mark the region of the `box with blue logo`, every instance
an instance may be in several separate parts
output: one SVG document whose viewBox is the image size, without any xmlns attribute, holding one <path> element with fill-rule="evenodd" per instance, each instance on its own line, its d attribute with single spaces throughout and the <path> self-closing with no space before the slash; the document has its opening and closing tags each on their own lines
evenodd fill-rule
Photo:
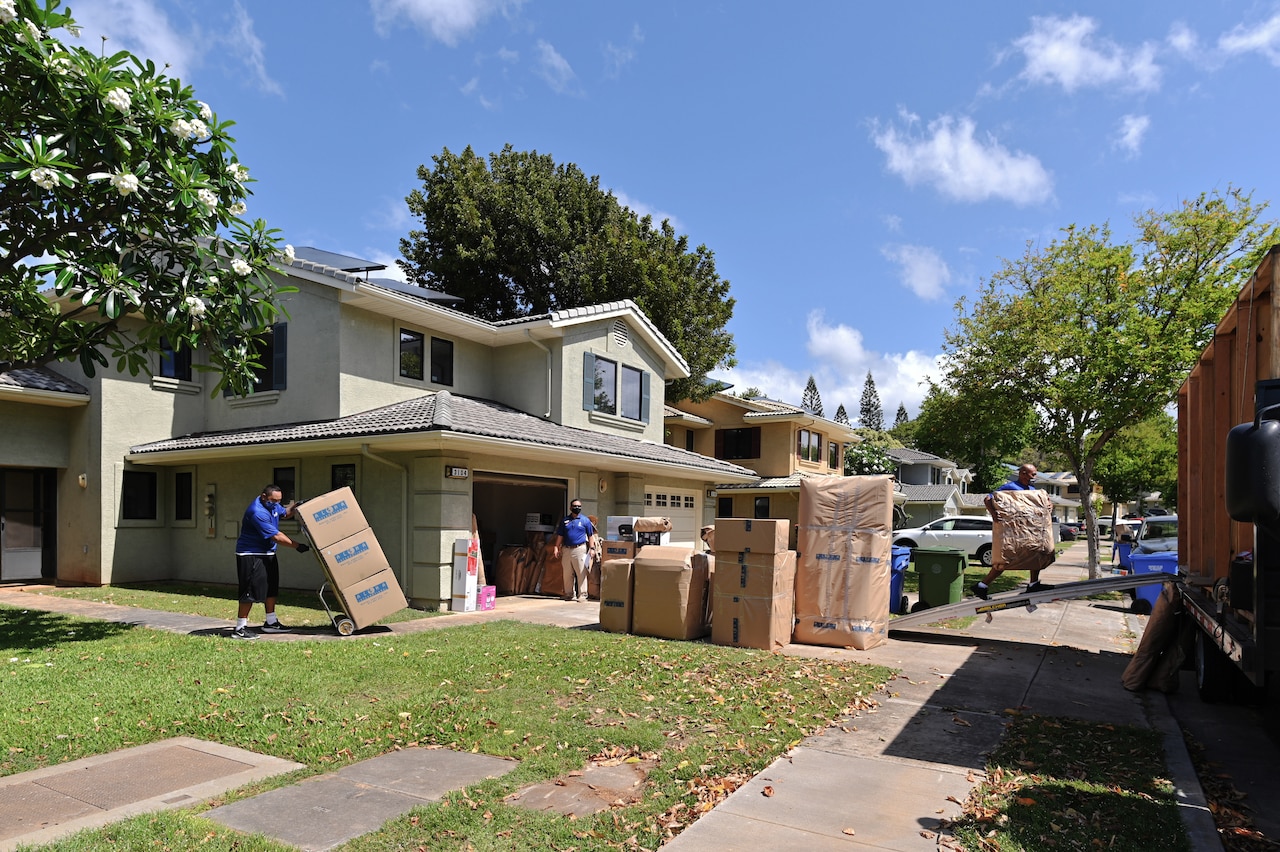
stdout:
<svg viewBox="0 0 1280 852">
<path fill-rule="evenodd" d="M 370 527 L 356 500 L 351 488 L 344 487 L 307 500 L 297 506 L 296 511 L 298 519 L 306 531 L 314 547 L 323 549 Z"/>
<path fill-rule="evenodd" d="M 383 618 L 405 608 L 408 604 L 392 569 L 388 567 L 341 590 L 339 596 L 345 604 L 347 614 L 355 623 L 356 629 L 362 629 L 372 625 Z"/>
<path fill-rule="evenodd" d="M 335 587 L 341 589 L 366 578 L 390 566 L 390 565 L 371 528 L 366 528 L 358 532 L 320 550 L 320 556 Z"/>
</svg>

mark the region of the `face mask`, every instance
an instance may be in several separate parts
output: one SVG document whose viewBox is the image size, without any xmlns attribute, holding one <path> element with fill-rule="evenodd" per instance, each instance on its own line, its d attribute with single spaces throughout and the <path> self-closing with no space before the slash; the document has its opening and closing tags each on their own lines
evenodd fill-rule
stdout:
<svg viewBox="0 0 1280 852">
<path fill-rule="evenodd" d="M 572 507 L 570 511 L 574 514 L 579 514 L 581 511 L 581 507 Z"/>
</svg>

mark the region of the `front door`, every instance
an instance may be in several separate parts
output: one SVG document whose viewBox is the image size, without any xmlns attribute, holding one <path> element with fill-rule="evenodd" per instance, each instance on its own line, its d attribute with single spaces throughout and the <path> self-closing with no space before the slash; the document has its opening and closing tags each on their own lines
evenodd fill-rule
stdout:
<svg viewBox="0 0 1280 852">
<path fill-rule="evenodd" d="M 52 497 L 53 479 L 50 471 L 26 469 L 0 469 L 0 581 L 40 580 L 44 575 L 43 569 L 46 562 L 45 548 L 52 545 L 45 533 L 49 520 L 47 506 Z"/>
</svg>

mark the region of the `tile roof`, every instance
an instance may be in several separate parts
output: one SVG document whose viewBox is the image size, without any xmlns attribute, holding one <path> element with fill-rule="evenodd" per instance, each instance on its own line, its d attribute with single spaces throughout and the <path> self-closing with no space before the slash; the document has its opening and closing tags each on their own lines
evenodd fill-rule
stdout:
<svg viewBox="0 0 1280 852">
<path fill-rule="evenodd" d="M 140 456 L 152 453 L 360 437 L 438 431 L 495 438 L 520 443 L 605 453 L 619 457 L 679 466 L 711 474 L 752 475 L 749 469 L 667 445 L 552 423 L 496 402 L 457 395 L 442 391 L 334 420 L 188 435 L 131 447 L 130 454 Z"/>
<path fill-rule="evenodd" d="M 33 367 L 8 370 L 0 373 L 0 386 L 14 387 L 29 390 L 36 390 L 89 396 L 89 390 L 81 384 L 60 375 L 44 367 Z"/>
<path fill-rule="evenodd" d="M 664 404 L 664 418 L 672 420 L 691 422 L 709 426 L 713 424 L 711 420 Z"/>
<path fill-rule="evenodd" d="M 891 448 L 886 450 L 886 454 L 893 460 L 903 464 L 909 464 L 931 462 L 943 462 L 947 465 L 954 466 L 953 462 L 930 453 L 909 448 Z"/>
<path fill-rule="evenodd" d="M 959 503 L 962 507 L 975 508 L 985 508 L 985 500 L 986 494 L 963 493 L 958 495 Z"/>
<path fill-rule="evenodd" d="M 956 485 L 922 485 L 902 484 L 898 487 L 907 495 L 907 503 L 939 503 L 946 502 L 952 495 L 959 493 Z"/>
</svg>

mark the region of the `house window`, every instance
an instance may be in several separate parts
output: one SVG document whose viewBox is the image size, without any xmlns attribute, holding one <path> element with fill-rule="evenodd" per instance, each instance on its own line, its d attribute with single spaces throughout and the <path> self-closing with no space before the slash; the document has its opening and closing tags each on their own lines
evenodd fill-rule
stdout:
<svg viewBox="0 0 1280 852">
<path fill-rule="evenodd" d="M 158 499 L 158 477 L 154 471 L 126 470 L 123 473 L 122 489 L 121 516 L 124 520 L 155 520 L 159 517 L 157 513 Z"/>
<path fill-rule="evenodd" d="M 828 467 L 837 470 L 842 470 L 842 461 L 839 442 L 832 441 L 828 443 Z"/>
<path fill-rule="evenodd" d="M 454 345 L 452 341 L 431 337 L 431 381 L 436 384 L 452 386 L 454 382 Z"/>
<path fill-rule="evenodd" d="M 283 390 L 286 386 L 287 340 L 287 323 L 276 323 L 268 332 L 257 339 L 257 359 L 261 366 L 255 370 L 254 391 Z"/>
<path fill-rule="evenodd" d="M 584 385 L 583 408 L 588 411 L 596 411 L 646 423 L 650 422 L 650 374 L 637 368 L 619 364 L 612 360 L 599 357 L 589 352 L 584 354 Z"/>
<path fill-rule="evenodd" d="M 282 493 L 282 503 L 288 503 L 296 498 L 296 467 L 273 467 L 272 482 L 280 488 Z"/>
<path fill-rule="evenodd" d="M 167 337 L 161 337 L 160 348 L 159 376 L 186 381 L 191 381 L 192 376 L 191 359 L 191 350 L 179 343 L 176 348 L 170 343 Z"/>
<path fill-rule="evenodd" d="M 823 442 L 821 433 L 813 432 L 809 430 L 799 430 L 798 435 L 797 454 L 800 459 L 815 462 L 822 462 L 821 452 Z"/>
<path fill-rule="evenodd" d="M 174 474 L 174 521 L 190 521 L 194 519 L 193 478 L 193 473 L 189 471 L 181 471 Z"/>
<path fill-rule="evenodd" d="M 356 479 L 356 466 L 353 462 L 346 464 L 336 464 L 331 466 L 331 490 L 335 490 L 343 487 L 354 487 Z"/>
<path fill-rule="evenodd" d="M 685 495 L 683 498 L 684 506 L 685 509 L 691 509 L 695 508 L 695 500 L 693 496 L 689 495 Z"/>
<path fill-rule="evenodd" d="M 653 506 L 653 497 L 652 493 L 646 493 L 644 499 L 644 506 Z"/>
<path fill-rule="evenodd" d="M 401 329 L 399 345 L 399 376 L 422 381 L 424 374 L 424 362 L 425 338 L 422 333 Z"/>
<path fill-rule="evenodd" d="M 723 429 L 716 431 L 714 452 L 715 458 L 725 460 L 754 459 L 760 458 L 761 448 L 761 427 L 751 427 L 749 428 Z"/>
<path fill-rule="evenodd" d="M 695 437 L 693 429 L 686 429 L 685 436 L 685 449 L 690 452 L 694 451 L 695 445 Z"/>
<path fill-rule="evenodd" d="M 733 498 L 730 496 L 720 496 L 717 501 L 717 517 L 729 518 L 733 517 Z"/>
<path fill-rule="evenodd" d="M 770 498 L 767 496 L 759 496 L 754 499 L 754 519 L 766 519 L 770 517 Z"/>
<path fill-rule="evenodd" d="M 655 496 L 655 506 L 664 508 L 668 506 L 668 498 L 666 494 L 658 493 Z"/>
</svg>

